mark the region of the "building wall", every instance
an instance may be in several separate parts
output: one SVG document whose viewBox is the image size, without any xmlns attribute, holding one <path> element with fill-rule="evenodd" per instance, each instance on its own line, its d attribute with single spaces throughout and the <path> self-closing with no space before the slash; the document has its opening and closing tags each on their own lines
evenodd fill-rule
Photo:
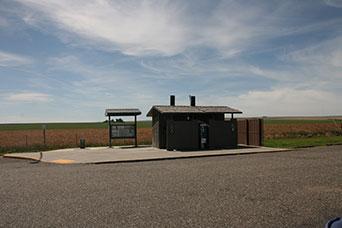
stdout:
<svg viewBox="0 0 342 228">
<path fill-rule="evenodd" d="M 155 110 L 152 114 L 152 146 L 155 147 L 159 148 L 159 117 L 157 112 L 156 114 Z"/>
<path fill-rule="evenodd" d="M 180 121 L 168 120 L 167 123 L 166 145 L 166 149 L 171 150 L 175 149 L 178 150 L 198 150 L 199 148 L 199 122 L 195 120 L 185 121 Z"/>
<path fill-rule="evenodd" d="M 155 147 L 159 148 L 160 147 L 159 142 L 159 121 L 155 121 L 155 122 L 152 126 L 152 146 Z"/>
<path fill-rule="evenodd" d="M 152 115 L 152 146 L 162 149 L 165 149 L 166 147 L 166 116 L 161 114 L 157 112 L 154 112 Z"/>
<path fill-rule="evenodd" d="M 199 123 L 205 123 L 209 124 L 209 149 L 228 148 L 237 147 L 237 123 L 235 119 L 231 121 L 224 121 L 224 114 L 178 114 L 162 114 L 155 112 L 157 113 L 153 113 L 152 122 L 153 126 L 152 131 L 152 142 L 153 146 L 163 149 L 192 150 L 197 150 L 200 148 Z"/>
<path fill-rule="evenodd" d="M 166 130 L 167 126 L 166 127 L 167 116 L 165 115 L 161 115 L 159 114 L 160 121 L 159 128 L 159 148 L 164 149 L 166 148 L 166 134 L 167 128 Z"/>
</svg>

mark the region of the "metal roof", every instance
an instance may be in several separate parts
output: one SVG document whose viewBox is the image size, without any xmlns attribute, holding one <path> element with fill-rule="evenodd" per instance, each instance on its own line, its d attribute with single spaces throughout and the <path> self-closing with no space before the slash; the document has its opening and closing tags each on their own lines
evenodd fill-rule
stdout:
<svg viewBox="0 0 342 228">
<path fill-rule="evenodd" d="M 243 113 L 239 110 L 231 108 L 227 106 L 174 106 L 156 105 L 158 106 L 153 106 L 147 114 L 147 116 L 152 116 L 153 109 L 160 113 L 203 113 L 201 114 L 208 113 L 223 113 L 221 114 L 228 113 L 235 113 L 239 114 Z"/>
<path fill-rule="evenodd" d="M 105 112 L 105 116 L 131 116 L 140 115 L 141 113 L 142 112 L 138 109 L 106 109 Z"/>
</svg>

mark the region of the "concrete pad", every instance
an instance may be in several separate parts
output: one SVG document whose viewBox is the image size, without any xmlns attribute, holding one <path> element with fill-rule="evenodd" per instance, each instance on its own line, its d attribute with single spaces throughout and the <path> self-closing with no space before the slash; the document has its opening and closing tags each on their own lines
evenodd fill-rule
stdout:
<svg viewBox="0 0 342 228">
<path fill-rule="evenodd" d="M 152 147 L 125 148 L 119 147 L 110 148 L 106 147 L 100 147 L 98 148 L 91 148 L 81 149 L 77 148 L 48 151 L 43 152 L 21 153 L 16 153 L 6 154 L 2 157 L 9 158 L 14 158 L 25 159 L 60 164 L 91 164 L 108 163 L 123 162 L 146 161 L 153 160 L 174 159 L 185 158 L 202 157 L 213 156 L 234 155 L 247 154 L 264 153 L 290 151 L 289 149 L 261 147 L 251 147 L 235 149 L 210 150 L 202 151 L 169 151 Z"/>
</svg>

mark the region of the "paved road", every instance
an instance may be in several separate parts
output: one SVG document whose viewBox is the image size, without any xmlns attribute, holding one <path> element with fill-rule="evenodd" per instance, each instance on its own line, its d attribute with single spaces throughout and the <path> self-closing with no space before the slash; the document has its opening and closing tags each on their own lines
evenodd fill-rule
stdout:
<svg viewBox="0 0 342 228">
<path fill-rule="evenodd" d="M 50 226 L 59 227 L 63 226 L 72 227 L 183 227 L 188 226 L 207 227 L 323 227 L 327 220 L 337 216 L 342 216 L 342 146 L 332 146 L 297 151 L 267 154 L 242 155 L 133 163 L 92 165 L 77 165 L 33 164 L 24 160 L 0 159 L 0 227 L 45 227 Z"/>
</svg>

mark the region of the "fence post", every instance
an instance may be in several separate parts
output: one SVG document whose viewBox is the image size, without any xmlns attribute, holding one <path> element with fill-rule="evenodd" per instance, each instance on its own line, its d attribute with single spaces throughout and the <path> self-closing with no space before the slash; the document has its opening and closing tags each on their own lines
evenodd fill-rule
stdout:
<svg viewBox="0 0 342 228">
<path fill-rule="evenodd" d="M 46 125 L 45 124 L 42 126 L 43 130 L 43 139 L 44 147 L 46 147 Z"/>
<path fill-rule="evenodd" d="M 262 146 L 263 146 L 264 138 L 264 123 L 263 118 L 260 118 L 259 121 L 259 145 Z"/>
<path fill-rule="evenodd" d="M 28 146 L 28 137 L 29 136 L 25 135 L 25 144 L 27 148 Z"/>
</svg>

